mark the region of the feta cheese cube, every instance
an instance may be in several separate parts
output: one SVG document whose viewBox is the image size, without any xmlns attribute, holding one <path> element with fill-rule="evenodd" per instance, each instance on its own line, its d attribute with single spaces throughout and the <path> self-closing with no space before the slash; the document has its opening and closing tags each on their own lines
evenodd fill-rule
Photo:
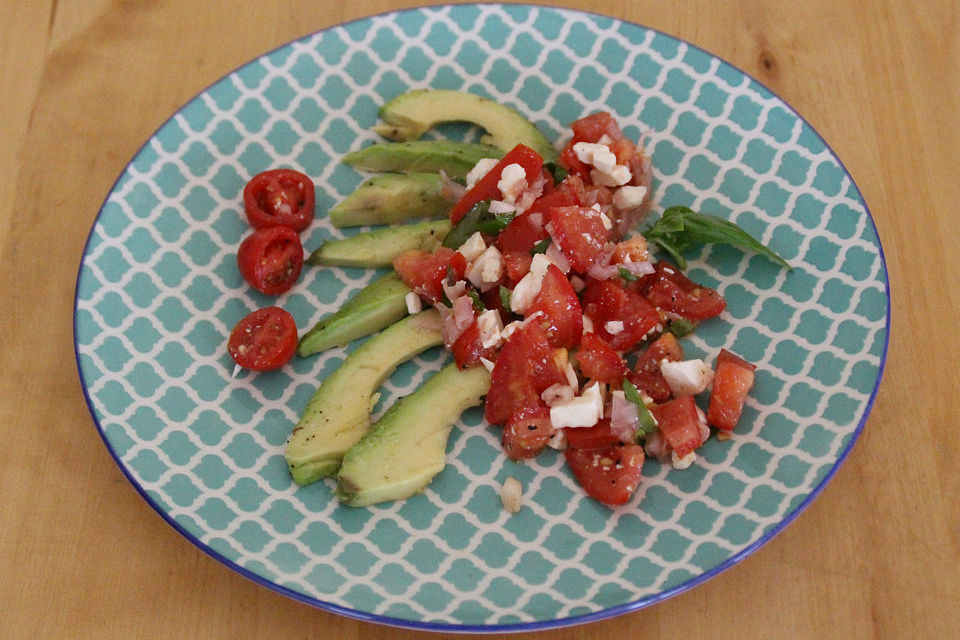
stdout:
<svg viewBox="0 0 960 640">
<path fill-rule="evenodd" d="M 478 329 L 480 334 L 481 343 L 484 348 L 490 348 L 499 344 L 502 339 L 501 332 L 503 328 L 499 312 L 493 309 L 488 309 L 479 315 L 477 318 Z"/>
<path fill-rule="evenodd" d="M 671 451 L 671 462 L 674 469 L 681 470 L 689 468 L 697 459 L 696 453 L 693 450 L 683 457 L 679 457 L 675 451 Z"/>
<path fill-rule="evenodd" d="M 475 287 L 482 291 L 486 291 L 499 281 L 505 267 L 505 262 L 503 257 L 499 250 L 494 246 L 490 246 L 475 260 L 471 263 L 467 270 L 466 277 Z"/>
<path fill-rule="evenodd" d="M 558 403 L 550 408 L 550 415 L 551 423 L 557 430 L 564 427 L 577 428 L 590 427 L 596 424 L 603 416 L 603 399 L 599 385 L 594 384 L 584 390 L 582 395 L 565 402 Z"/>
<path fill-rule="evenodd" d="M 510 296 L 510 309 L 516 313 L 525 314 L 539 292 L 547 269 L 552 262 L 543 254 L 536 254 L 532 260 L 529 272 L 516 284 Z"/>
<path fill-rule="evenodd" d="M 477 259 L 487 248 L 481 233 L 476 231 L 456 250 L 462 254 L 468 263 Z"/>
<path fill-rule="evenodd" d="M 629 210 L 639 207 L 642 203 L 647 193 L 647 188 L 643 186 L 625 185 L 615 191 L 613 195 L 613 203 L 616 208 L 622 210 Z"/>
<path fill-rule="evenodd" d="M 413 315 L 421 311 L 423 307 L 421 298 L 414 292 L 412 291 L 407 293 L 405 297 L 406 306 L 409 314 Z"/>
<path fill-rule="evenodd" d="M 632 178 L 632 174 L 627 166 L 618 164 L 612 168 L 609 172 L 605 172 L 593 168 L 590 172 L 592 183 L 610 187 L 616 187 L 627 184 Z"/>
<path fill-rule="evenodd" d="M 498 188 L 503 196 L 503 200 L 509 203 L 514 203 L 527 188 L 526 173 L 522 166 L 516 163 L 512 163 L 503 168 L 500 179 L 498 182 Z"/>
<path fill-rule="evenodd" d="M 616 335 L 620 333 L 624 330 L 624 325 L 623 321 L 615 320 L 617 321 L 609 321 L 604 324 L 604 328 L 608 333 L 612 335 Z"/>
<path fill-rule="evenodd" d="M 706 390 L 712 381 L 714 372 L 711 367 L 700 359 L 695 359 L 676 362 L 668 361 L 661 361 L 661 371 L 674 396 L 685 396 L 698 394 Z"/>
</svg>

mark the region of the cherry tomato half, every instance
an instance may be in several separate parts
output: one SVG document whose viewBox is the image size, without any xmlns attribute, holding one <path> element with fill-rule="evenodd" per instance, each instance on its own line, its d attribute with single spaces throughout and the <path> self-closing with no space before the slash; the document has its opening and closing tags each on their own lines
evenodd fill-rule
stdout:
<svg viewBox="0 0 960 640">
<path fill-rule="evenodd" d="M 270 295 L 278 295 L 290 289 L 297 280 L 301 272 L 303 264 L 303 248 L 297 233 L 288 226 L 274 226 L 258 229 L 244 239 L 239 248 L 237 256 L 238 267 L 245 281 L 260 292 Z"/>
<path fill-rule="evenodd" d="M 288 226 L 298 233 L 310 225 L 314 217 L 315 190 L 313 182 L 305 174 L 289 169 L 273 169 L 257 174 L 247 184 L 243 193 L 245 211 L 249 222 L 255 228 L 275 226 Z"/>
<path fill-rule="evenodd" d="M 277 369 L 287 363 L 294 355 L 298 340 L 298 334 L 294 319 L 288 312 L 278 307 L 268 307 L 254 311 L 240 320 L 231 333 L 228 343 L 228 351 L 237 364 L 245 368 L 260 371 Z"/>
</svg>

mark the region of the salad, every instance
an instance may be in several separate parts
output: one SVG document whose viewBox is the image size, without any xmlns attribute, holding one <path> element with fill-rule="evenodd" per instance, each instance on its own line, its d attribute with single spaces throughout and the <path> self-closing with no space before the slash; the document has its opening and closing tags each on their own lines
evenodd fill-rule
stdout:
<svg viewBox="0 0 960 640">
<path fill-rule="evenodd" d="M 402 284 L 399 317 L 433 310 L 439 317 L 439 337 L 460 371 L 484 369 L 490 373 L 482 408 L 487 422 L 499 429 L 504 454 L 517 461 L 535 458 L 547 450 L 559 450 L 585 493 L 607 505 L 627 504 L 639 485 L 645 460 L 649 458 L 683 469 L 696 461 L 696 450 L 713 434 L 725 439 L 736 426 L 754 380 L 754 365 L 723 348 L 712 361 L 685 357 L 681 338 L 724 311 L 727 304 L 718 292 L 685 276 L 683 253 L 692 243 L 727 242 L 758 252 L 787 267 L 781 258 L 731 223 L 681 207 L 671 207 L 650 224 L 654 182 L 651 161 L 642 145 L 628 139 L 610 113 L 595 112 L 570 124 L 572 135 L 554 158 L 520 141 L 498 157 L 480 157 L 458 181 L 439 171 L 439 187 L 449 225 L 429 228 L 439 246 L 401 247 L 389 261 Z M 272 196 L 244 197 L 255 204 L 250 223 L 262 225 L 252 235 L 271 235 L 258 245 L 258 259 L 241 256 L 241 271 L 251 284 L 281 281 L 288 289 L 301 273 L 295 250 L 298 227 L 283 235 L 273 229 L 284 216 L 299 221 L 308 188 L 286 173 L 292 188 L 275 187 Z M 256 343 L 273 369 L 292 357 L 288 330 L 282 338 L 249 339 L 251 322 L 242 322 L 248 343 Z M 276 274 L 246 277 L 252 263 Z M 273 342 L 284 345 L 284 358 L 270 356 Z M 509 486 L 511 510 L 517 508 L 517 488 Z M 269 182 L 258 176 L 250 184 Z"/>
</svg>

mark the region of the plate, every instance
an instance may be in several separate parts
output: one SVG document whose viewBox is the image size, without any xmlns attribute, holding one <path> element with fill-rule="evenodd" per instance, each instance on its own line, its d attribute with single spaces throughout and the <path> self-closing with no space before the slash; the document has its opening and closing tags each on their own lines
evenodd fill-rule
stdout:
<svg viewBox="0 0 960 640">
<path fill-rule="evenodd" d="M 118 465 L 149 504 L 192 543 L 239 573 L 294 598 L 343 615 L 404 627 L 455 631 L 540 629 L 586 622 L 638 609 L 693 587 L 738 562 L 780 531 L 824 488 L 862 429 L 882 376 L 889 329 L 889 296 L 885 263 L 875 227 L 858 188 L 827 144 L 790 106 L 749 76 L 697 47 L 654 30 L 597 15 L 543 7 L 486 4 L 421 8 L 379 15 L 327 29 L 267 53 L 211 85 L 164 123 L 131 160 L 105 200 L 89 235 L 76 287 L 75 338 L 79 372 L 93 419 Z M 250 291 L 238 274 L 234 254 L 247 229 L 240 198 L 245 181 L 263 169 L 289 165 L 310 174 L 318 187 L 318 219 L 303 236 L 307 251 L 339 233 L 321 215 L 365 177 L 338 161 L 344 153 L 372 142 L 379 104 L 413 86 L 464 89 L 513 105 L 536 122 L 549 137 L 562 142 L 568 122 L 597 109 L 609 110 L 653 154 L 659 208 L 682 204 L 732 219 L 778 251 L 796 267 L 789 272 L 760 257 L 724 247 L 706 247 L 691 258 L 690 273 L 727 297 L 729 309 L 686 341 L 688 353 L 711 358 L 723 345 L 758 364 L 756 386 L 734 438 L 707 442 L 696 465 L 682 472 L 651 461 L 635 500 L 614 510 L 585 498 L 553 451 L 528 464 L 511 463 L 500 451 L 496 430 L 484 424 L 480 410 L 467 411 L 449 441 L 447 467 L 425 492 L 409 500 L 357 509 L 339 505 L 328 481 L 298 490 L 289 479 L 283 456 L 285 440 L 318 382 L 343 360 L 342 348 L 293 362 L 277 372 L 233 376 L 224 342 L 236 321 L 255 308 L 275 303 L 289 310 L 303 330 L 337 307 L 373 276 L 362 269 L 309 268 L 293 290 L 275 300 Z M 387 381 L 378 411 L 440 367 L 447 356 L 435 349 L 401 368 Z M 512 517 L 500 505 L 498 489 L 508 475 L 522 480 L 526 506 Z M 453 126 L 440 133 L 468 139 L 478 132 Z"/>
</svg>

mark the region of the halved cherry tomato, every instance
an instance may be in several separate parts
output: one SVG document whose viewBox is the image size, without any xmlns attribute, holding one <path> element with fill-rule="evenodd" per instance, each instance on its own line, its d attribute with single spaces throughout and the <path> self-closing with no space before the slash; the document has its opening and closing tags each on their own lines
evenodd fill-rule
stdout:
<svg viewBox="0 0 960 640">
<path fill-rule="evenodd" d="M 565 457 L 574 475 L 587 494 L 605 504 L 618 505 L 628 502 L 636 490 L 641 480 L 644 457 L 643 447 L 636 444 L 626 444 L 594 449 L 581 450 L 570 446 L 565 451 Z"/>
<path fill-rule="evenodd" d="M 693 322 L 697 322 L 720 314 L 726 307 L 726 302 L 717 291 L 693 282 L 676 267 L 668 262 L 662 261 L 655 264 L 655 279 L 646 294 L 647 298 L 659 309 L 674 313 Z"/>
<path fill-rule="evenodd" d="M 619 387 L 624 377 L 628 373 L 629 369 L 622 357 L 605 341 L 594 333 L 588 333 L 582 336 L 576 358 L 581 372 L 584 377 L 595 380 L 599 382 L 613 384 Z"/>
<path fill-rule="evenodd" d="M 729 431 L 734 429 L 741 416 L 747 395 L 754 383 L 756 366 L 723 348 L 718 357 L 707 414 L 708 423 L 720 429 Z"/>
<path fill-rule="evenodd" d="M 297 280 L 301 272 L 304 258 L 302 245 L 298 235 L 292 228 L 285 226 L 272 226 L 258 229 L 244 239 L 239 248 L 237 256 L 238 268 L 245 281 L 260 292 L 270 295 L 278 295 L 290 289 Z"/>
<path fill-rule="evenodd" d="M 656 420 L 661 433 L 674 452 L 680 457 L 684 457 L 703 443 L 703 435 L 699 427 L 700 423 L 694 396 L 682 396 L 658 405 L 652 405 L 650 409 Z"/>
<path fill-rule="evenodd" d="M 549 408 L 545 406 L 523 408 L 513 412 L 502 431 L 501 440 L 505 453 L 512 459 L 516 460 L 533 458 L 543 450 L 555 432 L 554 428 L 551 422 Z"/>
<path fill-rule="evenodd" d="M 489 171 L 474 184 L 454 206 L 450 212 L 451 223 L 455 224 L 476 204 L 484 200 L 494 199 L 499 200 L 501 195 L 498 185 L 503 169 L 510 164 L 519 164 L 524 170 L 528 184 L 534 182 L 540 174 L 543 166 L 543 159 L 536 151 L 522 144 L 519 144 L 510 151 Z"/>
<path fill-rule="evenodd" d="M 298 340 L 298 334 L 294 319 L 288 312 L 278 307 L 267 307 L 255 311 L 242 318 L 232 331 L 228 341 L 228 352 L 237 364 L 245 368 L 260 371 L 277 369 L 287 363 L 294 355 Z"/>
<path fill-rule="evenodd" d="M 534 299 L 527 312 L 528 317 L 539 311 L 543 314 L 537 321 L 545 328 L 551 346 L 574 348 L 579 342 L 583 332 L 582 310 L 576 293 L 564 274 L 555 264 L 550 264 L 543 279 L 540 290 Z"/>
<path fill-rule="evenodd" d="M 243 195 L 245 211 L 249 222 L 255 228 L 274 226 L 287 226 L 298 232 L 308 227 L 314 217 L 315 192 L 314 185 L 310 178 L 300 172 L 289 169 L 273 169 L 257 174 L 246 184 Z"/>
<path fill-rule="evenodd" d="M 569 259 L 573 270 L 584 274 L 598 258 L 610 236 L 610 232 L 601 212 L 589 207 L 570 206 L 550 208 L 549 219 L 552 226 L 552 236 L 557 242 L 564 255 Z"/>
</svg>

